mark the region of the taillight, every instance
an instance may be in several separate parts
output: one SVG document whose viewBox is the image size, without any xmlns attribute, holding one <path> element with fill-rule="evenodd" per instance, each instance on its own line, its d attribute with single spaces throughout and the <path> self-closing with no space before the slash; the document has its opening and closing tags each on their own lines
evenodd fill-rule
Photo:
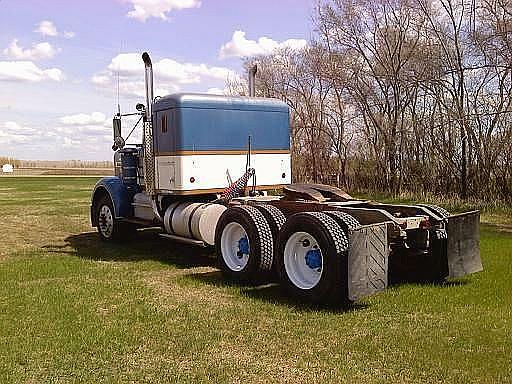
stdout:
<svg viewBox="0 0 512 384">
<path fill-rule="evenodd" d="M 425 219 L 420 222 L 419 227 L 421 229 L 426 229 L 430 227 L 430 224 L 429 219 Z"/>
</svg>

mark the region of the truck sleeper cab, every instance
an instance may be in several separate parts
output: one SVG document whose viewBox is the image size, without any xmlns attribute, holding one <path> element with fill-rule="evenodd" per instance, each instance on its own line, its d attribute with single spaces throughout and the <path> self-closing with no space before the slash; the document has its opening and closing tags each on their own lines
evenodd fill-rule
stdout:
<svg viewBox="0 0 512 384">
<path fill-rule="evenodd" d="M 254 168 L 256 173 L 256 185 L 257 189 L 274 188 L 291 183 L 290 154 L 289 114 L 287 104 L 274 99 L 218 96 L 182 93 L 158 98 L 153 105 L 153 130 L 156 176 L 156 188 L 159 193 L 166 193 L 181 195 L 222 192 L 230 182 L 244 174 L 247 166 Z"/>
</svg>

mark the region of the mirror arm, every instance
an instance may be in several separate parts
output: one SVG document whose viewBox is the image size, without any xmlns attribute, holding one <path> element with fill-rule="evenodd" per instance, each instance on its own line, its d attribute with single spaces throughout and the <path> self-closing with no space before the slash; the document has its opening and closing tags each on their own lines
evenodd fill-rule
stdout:
<svg viewBox="0 0 512 384">
<path fill-rule="evenodd" d="M 120 114 L 121 115 L 117 114 L 115 115 L 123 117 L 130 116 L 139 115 L 143 115 L 146 113 L 142 112 L 136 112 L 136 113 Z"/>
</svg>

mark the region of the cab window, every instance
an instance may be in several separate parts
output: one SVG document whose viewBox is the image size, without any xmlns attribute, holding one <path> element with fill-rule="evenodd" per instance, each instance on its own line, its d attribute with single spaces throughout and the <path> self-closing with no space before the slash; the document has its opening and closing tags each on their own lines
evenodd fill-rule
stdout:
<svg viewBox="0 0 512 384">
<path fill-rule="evenodd" d="M 167 113 L 166 115 L 165 113 L 161 115 L 161 132 L 163 133 L 167 133 L 168 129 L 168 122 Z"/>
</svg>

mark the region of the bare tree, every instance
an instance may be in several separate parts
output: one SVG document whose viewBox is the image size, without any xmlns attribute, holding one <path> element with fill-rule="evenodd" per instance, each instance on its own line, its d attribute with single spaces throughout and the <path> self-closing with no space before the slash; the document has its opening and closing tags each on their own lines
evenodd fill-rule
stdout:
<svg viewBox="0 0 512 384">
<path fill-rule="evenodd" d="M 458 194 L 462 197 L 483 195 L 511 199 L 512 187 L 512 155 L 510 149 L 512 134 L 512 0 L 320 0 L 314 19 L 314 38 L 306 49 L 298 50 L 285 49 L 266 56 L 246 59 L 246 63 L 258 60 L 259 68 L 257 82 L 258 96 L 278 97 L 289 104 L 291 112 L 293 172 L 294 180 L 333 183 L 348 189 L 384 191 L 396 194 L 404 190 L 417 193 Z M 229 88 L 236 93 L 244 93 L 246 86 L 237 80 Z"/>
</svg>

